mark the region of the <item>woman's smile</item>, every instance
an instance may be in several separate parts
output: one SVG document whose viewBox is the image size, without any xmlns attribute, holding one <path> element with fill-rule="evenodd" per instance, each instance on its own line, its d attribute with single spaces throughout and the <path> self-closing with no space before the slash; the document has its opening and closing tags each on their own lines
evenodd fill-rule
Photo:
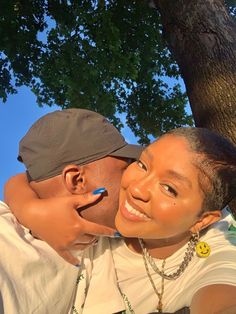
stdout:
<svg viewBox="0 0 236 314">
<path fill-rule="evenodd" d="M 120 209 L 121 213 L 124 218 L 131 221 L 150 221 L 151 219 L 145 214 L 139 210 L 136 209 L 132 206 L 131 206 L 126 200 L 124 204 Z"/>
</svg>

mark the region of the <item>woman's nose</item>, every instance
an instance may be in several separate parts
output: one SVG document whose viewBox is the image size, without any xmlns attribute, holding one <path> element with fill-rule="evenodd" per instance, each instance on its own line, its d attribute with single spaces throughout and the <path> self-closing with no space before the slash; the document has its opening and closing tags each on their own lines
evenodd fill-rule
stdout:
<svg viewBox="0 0 236 314">
<path fill-rule="evenodd" d="M 136 199 L 138 199 L 144 202 L 148 202 L 150 200 L 151 196 L 150 184 L 149 184 L 148 180 L 142 179 L 144 180 L 134 181 L 132 182 L 129 187 L 129 191 L 132 197 Z"/>
</svg>

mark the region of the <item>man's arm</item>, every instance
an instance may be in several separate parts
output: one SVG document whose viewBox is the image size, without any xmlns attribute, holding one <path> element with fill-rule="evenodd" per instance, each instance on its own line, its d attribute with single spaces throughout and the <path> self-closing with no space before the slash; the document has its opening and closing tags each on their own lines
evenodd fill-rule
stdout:
<svg viewBox="0 0 236 314">
<path fill-rule="evenodd" d="M 7 182 L 4 187 L 4 200 L 8 205 L 13 213 L 17 218 L 19 222 L 29 229 L 31 229 L 32 216 L 34 218 L 34 211 L 36 207 L 42 203 L 38 202 L 39 198 L 37 194 L 32 190 L 28 182 L 26 174 L 22 173 L 17 175 L 10 178 Z"/>
<path fill-rule="evenodd" d="M 197 291 L 192 300 L 190 313 L 193 314 L 236 314 L 236 286 L 227 285 L 221 284 L 214 284 L 216 285 L 211 285 L 204 287 Z"/>
<path fill-rule="evenodd" d="M 27 178 L 25 174 L 19 174 L 9 179 L 5 186 L 4 193 L 5 201 L 8 205 L 20 223 L 30 230 L 32 234 L 45 241 L 61 256 L 70 263 L 75 265 L 79 264 L 79 260 L 72 255 L 70 250 L 82 250 L 94 243 L 96 236 L 101 235 L 114 236 L 115 231 L 111 228 L 93 223 L 86 220 L 79 216 L 76 209 L 95 202 L 102 195 L 93 195 L 91 192 L 83 195 L 75 195 L 67 197 L 62 197 L 43 199 L 39 199 L 36 193 L 29 186 Z"/>
</svg>

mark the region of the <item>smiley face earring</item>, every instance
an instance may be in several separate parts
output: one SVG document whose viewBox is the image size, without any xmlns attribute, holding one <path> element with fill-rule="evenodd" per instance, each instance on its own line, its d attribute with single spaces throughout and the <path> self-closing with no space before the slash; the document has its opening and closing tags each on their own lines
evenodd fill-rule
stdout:
<svg viewBox="0 0 236 314">
<path fill-rule="evenodd" d="M 200 241 L 196 243 L 195 250 L 198 257 L 205 258 L 209 256 L 211 252 L 211 249 L 207 242 L 201 241 Z M 199 238 L 199 232 L 198 234 L 198 240 Z"/>
</svg>

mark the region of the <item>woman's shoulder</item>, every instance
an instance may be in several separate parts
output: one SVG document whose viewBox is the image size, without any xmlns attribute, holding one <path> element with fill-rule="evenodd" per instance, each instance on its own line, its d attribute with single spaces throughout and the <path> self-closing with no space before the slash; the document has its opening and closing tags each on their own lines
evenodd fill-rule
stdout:
<svg viewBox="0 0 236 314">
<path fill-rule="evenodd" d="M 229 249 L 236 250 L 236 229 L 232 228 L 232 226 L 236 225 L 236 222 L 230 212 L 226 209 L 224 209 L 222 213 L 222 219 L 212 225 L 205 231 L 200 239 L 202 241 L 207 242 L 216 250 L 220 249 L 222 247 Z"/>
</svg>

